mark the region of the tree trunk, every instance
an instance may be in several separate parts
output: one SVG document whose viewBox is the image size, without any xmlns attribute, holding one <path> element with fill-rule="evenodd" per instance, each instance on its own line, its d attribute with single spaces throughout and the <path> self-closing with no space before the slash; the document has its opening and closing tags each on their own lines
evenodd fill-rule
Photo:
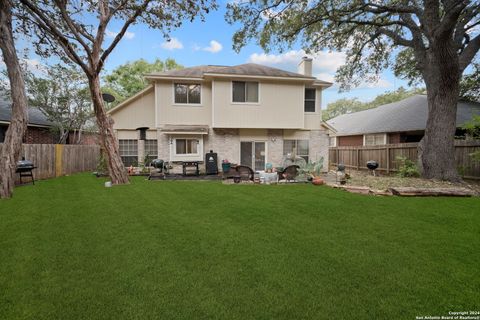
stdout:
<svg viewBox="0 0 480 320">
<path fill-rule="evenodd" d="M 12 108 L 12 112 L 10 124 L 7 130 L 1 153 L 0 164 L 0 173 L 1 177 L 0 198 L 10 198 L 13 192 L 16 170 L 16 164 L 20 157 L 22 149 L 22 141 L 26 131 L 28 122 L 27 103 L 24 80 L 22 72 L 15 49 L 12 28 L 11 2 L 2 0 L 0 3 L 0 47 L 7 70 L 11 88 Z"/>
<path fill-rule="evenodd" d="M 107 163 L 110 177 L 113 184 L 125 184 L 129 183 L 127 172 L 125 169 L 120 156 L 118 143 L 113 130 L 113 121 L 106 113 L 104 107 L 100 86 L 100 81 L 98 76 L 93 77 L 89 77 L 89 86 L 94 107 L 94 112 L 96 117 L 100 135 L 100 142 L 107 155 Z"/>
<path fill-rule="evenodd" d="M 456 181 L 460 180 L 457 170 L 455 160 L 455 151 L 454 140 L 456 128 L 456 117 L 459 92 L 460 70 L 458 63 L 458 57 L 453 46 L 446 42 L 438 44 L 437 48 L 432 48 L 428 58 L 428 65 L 425 69 L 424 78 L 427 90 L 428 108 L 428 115 L 425 133 L 423 138 L 419 145 L 419 159 L 420 167 L 423 177 L 443 180 Z"/>
</svg>

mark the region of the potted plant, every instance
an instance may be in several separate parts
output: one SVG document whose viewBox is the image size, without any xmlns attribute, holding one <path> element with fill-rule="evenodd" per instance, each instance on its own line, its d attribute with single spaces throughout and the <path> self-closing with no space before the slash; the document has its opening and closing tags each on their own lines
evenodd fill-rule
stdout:
<svg viewBox="0 0 480 320">
<path fill-rule="evenodd" d="M 323 179 L 321 177 L 321 172 L 323 168 L 323 156 L 319 161 L 315 162 L 314 165 L 313 171 L 314 175 L 312 179 L 312 184 L 317 185 L 322 185 L 325 183 Z"/>
<path fill-rule="evenodd" d="M 222 170 L 224 173 L 228 173 L 229 172 L 231 168 L 231 164 L 228 159 L 223 159 L 222 162 Z"/>
</svg>

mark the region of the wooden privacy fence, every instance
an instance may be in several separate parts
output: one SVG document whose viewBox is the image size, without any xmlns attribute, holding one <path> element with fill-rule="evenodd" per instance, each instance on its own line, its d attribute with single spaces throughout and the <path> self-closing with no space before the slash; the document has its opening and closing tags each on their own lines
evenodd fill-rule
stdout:
<svg viewBox="0 0 480 320">
<path fill-rule="evenodd" d="M 393 144 L 373 146 L 356 146 L 334 147 L 329 147 L 329 164 L 334 167 L 339 163 L 343 164 L 348 168 L 360 170 L 367 169 L 366 162 L 370 160 L 375 160 L 380 164 L 377 170 L 384 171 L 388 173 L 398 171 L 400 164 L 396 157 L 401 156 L 416 162 L 417 160 L 417 151 L 418 143 L 403 143 L 401 144 Z M 455 142 L 455 160 L 460 174 L 465 178 L 480 178 L 480 163 L 473 160 L 470 154 L 480 150 L 480 141 L 465 141 L 459 140 Z"/>
<path fill-rule="evenodd" d="M 21 156 L 28 160 L 32 161 L 37 168 L 33 171 L 35 179 L 45 179 L 75 173 L 95 170 L 100 156 L 100 147 L 95 145 L 76 145 L 44 144 L 23 144 L 23 151 Z M 0 151 L 2 145 L 0 143 Z"/>
</svg>

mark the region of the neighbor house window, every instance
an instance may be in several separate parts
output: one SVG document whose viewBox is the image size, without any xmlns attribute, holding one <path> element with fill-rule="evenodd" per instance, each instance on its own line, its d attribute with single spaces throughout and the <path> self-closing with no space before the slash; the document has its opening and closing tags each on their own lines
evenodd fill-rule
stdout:
<svg viewBox="0 0 480 320">
<path fill-rule="evenodd" d="M 383 134 L 372 134 L 364 135 L 364 145 L 381 145 L 386 144 L 386 143 L 385 139 L 386 135 L 382 133 Z"/>
<path fill-rule="evenodd" d="M 158 157 L 158 145 L 157 140 L 145 140 L 145 147 L 144 151 L 146 159 L 147 164 Z"/>
<path fill-rule="evenodd" d="M 240 103 L 258 103 L 259 99 L 259 84 L 260 83 L 256 82 L 232 81 L 232 98 L 233 102 Z"/>
<path fill-rule="evenodd" d="M 315 112 L 315 104 L 316 90 L 311 88 L 306 88 L 305 91 L 304 110 L 304 112 Z"/>
<path fill-rule="evenodd" d="M 176 104 L 201 104 L 201 84 L 186 84 L 174 83 L 174 99 Z"/>
<path fill-rule="evenodd" d="M 303 158 L 304 158 L 307 163 L 308 163 L 309 159 L 309 141 L 307 140 L 284 140 L 283 148 L 283 152 L 284 156 L 288 155 L 289 154 L 294 154 Z"/>
<path fill-rule="evenodd" d="M 198 154 L 198 150 L 199 140 L 197 139 L 176 139 L 175 142 L 176 143 L 175 147 L 176 153 L 177 155 L 194 154 Z"/>
<path fill-rule="evenodd" d="M 138 162 L 138 141 L 133 139 L 123 139 L 119 140 L 119 151 L 123 164 L 127 167 L 132 166 L 136 166 Z"/>
</svg>

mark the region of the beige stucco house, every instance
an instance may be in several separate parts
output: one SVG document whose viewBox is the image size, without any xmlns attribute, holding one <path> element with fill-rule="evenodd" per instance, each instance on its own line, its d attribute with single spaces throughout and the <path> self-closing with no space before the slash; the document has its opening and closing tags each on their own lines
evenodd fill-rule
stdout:
<svg viewBox="0 0 480 320">
<path fill-rule="evenodd" d="M 176 163 L 184 161 L 204 161 L 205 153 L 211 150 L 218 153 L 219 165 L 224 158 L 233 163 L 245 164 L 256 170 L 264 169 L 265 163 L 271 163 L 275 166 L 281 166 L 284 155 L 293 151 L 308 160 L 315 161 L 323 157 L 327 168 L 329 125 L 321 121 L 321 109 L 322 91 L 333 84 L 312 77 L 312 60 L 304 57 L 299 65 L 299 74 L 251 63 L 235 66 L 202 66 L 145 75 L 151 84 L 145 89 L 109 111 L 119 142 L 121 156 L 127 166 L 135 162 L 142 162 L 145 155 Z"/>
</svg>

